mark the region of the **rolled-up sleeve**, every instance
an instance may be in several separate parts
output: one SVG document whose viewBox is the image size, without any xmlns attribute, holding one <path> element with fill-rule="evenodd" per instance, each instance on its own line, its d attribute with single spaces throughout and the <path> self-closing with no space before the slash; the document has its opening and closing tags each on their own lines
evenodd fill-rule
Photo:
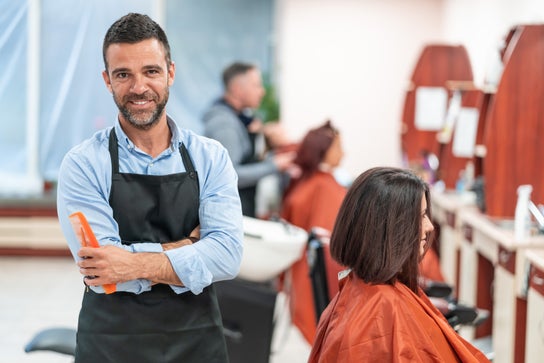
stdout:
<svg viewBox="0 0 544 363">
<path fill-rule="evenodd" d="M 200 192 L 200 205 L 199 212 L 201 240 L 191 245 L 167 251 L 166 254 L 170 260 L 175 272 L 183 283 L 185 288 L 171 286 L 178 293 L 189 290 L 195 294 L 201 293 L 204 288 L 213 282 L 233 278 L 238 274 L 243 251 L 243 220 L 240 201 L 237 186 L 237 175 L 225 149 L 216 142 L 210 141 L 204 150 L 191 151 L 195 159 L 195 166 L 199 174 Z M 205 150 L 207 157 L 202 154 Z"/>
<path fill-rule="evenodd" d="M 75 148 L 66 155 L 59 169 L 57 196 L 57 213 L 61 228 L 73 257 L 76 262 L 81 259 L 76 255 L 81 247 L 72 227 L 68 216 L 75 212 L 81 212 L 86 216 L 100 245 L 113 245 L 131 252 L 162 252 L 161 244 L 154 243 L 142 243 L 130 245 L 125 245 L 121 243 L 117 224 L 113 217 L 111 207 L 108 202 L 109 190 L 111 175 L 109 164 L 105 161 L 110 155 L 100 148 L 100 143 L 95 144 L 89 143 Z M 139 279 L 117 284 L 117 290 L 139 294 L 151 290 L 151 281 L 144 279 Z M 92 290 L 98 293 L 104 293 L 102 287 L 90 286 Z"/>
</svg>

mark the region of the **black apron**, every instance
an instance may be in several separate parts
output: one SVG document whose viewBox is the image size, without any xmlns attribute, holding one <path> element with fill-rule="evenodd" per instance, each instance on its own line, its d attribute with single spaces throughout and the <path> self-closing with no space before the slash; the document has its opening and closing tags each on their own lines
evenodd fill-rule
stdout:
<svg viewBox="0 0 544 363">
<path fill-rule="evenodd" d="M 238 187 L 242 210 L 242 214 L 249 217 L 256 218 L 256 199 L 257 185 L 251 185 L 253 186 Z M 240 164 L 245 165 L 258 162 L 258 161 L 255 155 L 255 144 L 256 134 L 248 132 L 247 130 L 250 141 L 251 147 L 251 152 L 242 159 Z"/>
<path fill-rule="evenodd" d="M 247 133 L 250 143 L 250 149 L 248 153 L 242 157 L 240 164 L 245 165 L 261 161 L 255 156 L 255 146 L 257 134 L 249 132 L 247 127 L 255 118 L 248 116 L 242 112 L 240 112 L 234 108 L 223 98 L 221 98 L 215 103 L 224 105 L 230 109 L 238 118 L 243 125 L 244 129 Z M 238 189 L 241 202 L 242 214 L 245 216 L 256 218 L 256 196 L 257 186 L 252 184 L 252 186 L 240 187 Z"/>
<path fill-rule="evenodd" d="M 78 323 L 76 363 L 161 363 L 171 362 L 194 363 L 228 362 L 220 312 L 213 284 L 198 295 L 188 292 L 181 294 L 175 294 L 169 285 L 157 284 L 150 291 L 139 294 L 119 292 L 108 295 L 95 293 L 89 289 L 84 295 Z M 118 224 L 122 243 L 126 245 L 149 241 L 159 243 L 177 241 L 187 236 L 198 225 L 199 193 L 198 177 L 184 144 L 179 148 L 186 172 L 161 176 L 119 173 L 117 137 L 113 128 L 109 140 L 109 148 L 112 165 L 112 184 L 109 202 L 113 210 L 114 217 Z"/>
</svg>

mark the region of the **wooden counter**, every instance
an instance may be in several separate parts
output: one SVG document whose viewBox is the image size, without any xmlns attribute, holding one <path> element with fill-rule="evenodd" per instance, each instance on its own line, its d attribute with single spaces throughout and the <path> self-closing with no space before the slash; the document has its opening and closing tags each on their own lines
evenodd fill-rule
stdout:
<svg viewBox="0 0 544 363">
<path fill-rule="evenodd" d="M 492 218 L 483 214 L 475 207 L 470 198 L 453 193 L 443 193 L 431 192 L 431 204 L 433 220 L 440 228 L 440 261 L 443 273 L 449 283 L 455 282 L 457 298 L 460 302 L 490 311 L 490 318 L 479 327 L 461 327 L 460 334 L 470 341 L 491 336 L 495 356 L 494 363 L 535 362 L 544 356 L 544 235 L 533 235 L 520 243 L 514 239 L 513 220 Z M 527 294 L 528 274 L 530 270 L 530 287 Z"/>
<path fill-rule="evenodd" d="M 527 313 L 526 339 L 525 350 L 525 361 L 528 363 L 541 361 L 544 356 L 544 250 L 540 249 L 526 251 L 526 258 L 530 265 L 528 272 Z"/>
<path fill-rule="evenodd" d="M 460 283 L 459 290 L 459 300 L 468 304 L 491 310 L 491 319 L 490 324 L 484 324 L 476 329 L 472 328 L 467 329 L 462 333 L 469 339 L 478 338 L 492 334 L 495 363 L 508 362 L 524 362 L 527 313 L 527 302 L 525 294 L 525 284 L 527 264 L 525 254 L 528 249 L 544 249 L 544 236 L 538 235 L 532 236 L 523 241 L 516 241 L 514 237 L 513 224 L 511 220 L 494 220 L 474 209 L 460 209 L 457 214 L 458 224 L 462 234 Z"/>
<path fill-rule="evenodd" d="M 448 283 L 454 286 L 456 297 L 458 294 L 457 288 L 459 285 L 459 264 L 460 258 L 459 254 L 461 243 L 460 229 L 457 224 L 457 214 L 460 209 L 465 208 L 476 208 L 474 202 L 474 196 L 470 194 L 460 194 L 453 192 L 435 192 L 431 191 L 431 209 L 433 222 L 439 226 L 440 233 L 438 245 L 442 274 Z"/>
</svg>

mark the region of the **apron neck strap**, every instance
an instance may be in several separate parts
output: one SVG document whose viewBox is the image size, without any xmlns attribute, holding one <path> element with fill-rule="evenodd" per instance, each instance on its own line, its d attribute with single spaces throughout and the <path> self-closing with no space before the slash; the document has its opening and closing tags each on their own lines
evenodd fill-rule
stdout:
<svg viewBox="0 0 544 363">
<path fill-rule="evenodd" d="M 111 158 L 112 168 L 112 175 L 119 174 L 119 168 L 118 145 L 118 141 L 115 130 L 115 127 L 113 127 L 110 133 L 109 140 L 109 150 Z M 184 144 L 182 143 L 179 150 L 185 167 L 186 171 L 192 175 L 195 173 L 194 165 L 191 160 L 188 152 Z"/>
</svg>

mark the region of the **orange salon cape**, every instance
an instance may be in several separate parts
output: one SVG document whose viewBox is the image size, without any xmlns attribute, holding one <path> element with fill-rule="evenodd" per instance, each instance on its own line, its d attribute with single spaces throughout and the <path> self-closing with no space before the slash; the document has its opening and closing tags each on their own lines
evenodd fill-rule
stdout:
<svg viewBox="0 0 544 363">
<path fill-rule="evenodd" d="M 307 231 L 314 227 L 320 227 L 332 232 L 338 212 L 347 190 L 337 182 L 332 174 L 318 171 L 309 178 L 300 182 L 291 190 L 283 201 L 282 212 L 281 216 L 287 221 Z M 309 344 L 313 343 L 317 326 L 317 322 L 306 254 L 304 253 L 299 260 L 291 266 L 291 287 L 289 292 L 291 316 L 293 323 L 300 331 Z M 331 258 L 328 245 L 326 245 L 324 251 L 330 300 L 338 291 L 338 273 L 346 268 L 341 266 Z"/>
<path fill-rule="evenodd" d="M 398 282 L 393 285 L 369 285 L 350 272 L 340 283 L 340 292 L 324 311 L 319 324 L 316 338 L 308 362 L 312 363 L 407 362 L 490 362 L 483 354 L 458 335 L 449 325 L 444 317 L 420 290 L 420 296 L 415 294 L 403 284 Z"/>
</svg>

